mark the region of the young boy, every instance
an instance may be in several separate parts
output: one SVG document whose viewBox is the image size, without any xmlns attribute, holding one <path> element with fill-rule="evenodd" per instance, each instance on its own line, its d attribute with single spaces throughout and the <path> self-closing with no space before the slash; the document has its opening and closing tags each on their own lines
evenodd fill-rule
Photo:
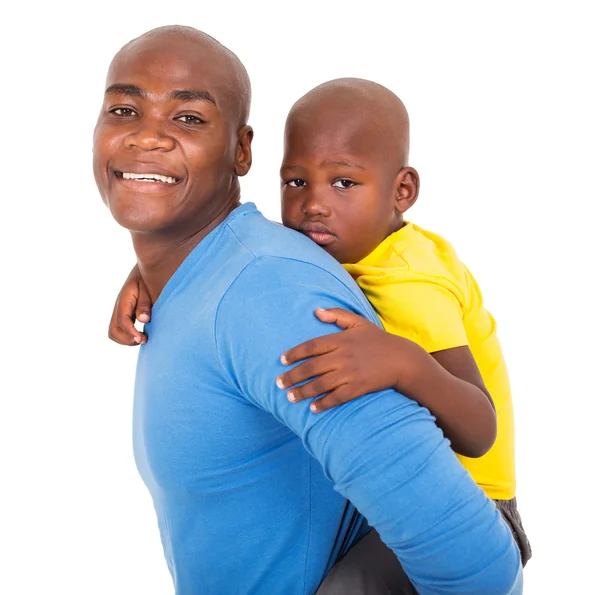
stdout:
<svg viewBox="0 0 600 595">
<path fill-rule="evenodd" d="M 478 285 L 446 240 L 403 220 L 403 213 L 415 203 L 419 189 L 418 173 L 408 165 L 409 133 L 408 115 L 400 99 L 387 89 L 375 83 L 357 79 L 341 79 L 318 86 L 293 105 L 286 123 L 282 179 L 282 224 L 303 233 L 343 264 L 371 302 L 387 333 L 357 315 L 342 311 L 316 311 L 322 322 L 336 323 L 346 331 L 316 339 L 285 352 L 281 359 L 286 365 L 306 360 L 276 380 L 293 402 L 325 395 L 313 401 L 311 409 L 317 412 L 380 389 L 394 387 L 430 410 L 465 467 L 487 495 L 495 501 L 520 547 L 523 566 L 532 554 L 516 508 L 515 485 L 513 412 L 507 373 L 491 315 L 484 309 Z M 150 300 L 134 268 L 119 297 L 111 323 L 110 338 L 129 345 L 146 341 L 144 336 L 133 328 L 133 311 L 142 323 L 150 318 Z"/>
</svg>

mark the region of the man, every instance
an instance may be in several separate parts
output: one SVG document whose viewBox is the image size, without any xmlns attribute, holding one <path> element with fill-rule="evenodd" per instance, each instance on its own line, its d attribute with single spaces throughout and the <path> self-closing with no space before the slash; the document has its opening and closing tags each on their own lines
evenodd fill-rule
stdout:
<svg viewBox="0 0 600 595">
<path fill-rule="evenodd" d="M 137 466 L 153 497 L 166 556 L 177 594 L 216 593 L 314 594 L 330 567 L 365 535 L 373 525 L 400 560 L 419 593 L 521 593 L 520 556 L 509 531 L 492 504 L 458 463 L 429 412 L 393 390 L 374 394 L 321 415 L 313 415 L 307 403 L 289 404 L 274 381 L 285 370 L 278 357 L 287 349 L 330 330 L 313 316 L 314 307 L 350 309 L 376 322 L 375 315 L 355 284 L 337 263 L 305 237 L 264 220 L 252 204 L 241 205 L 238 179 L 250 169 L 252 130 L 247 124 L 251 88 L 244 68 L 235 55 L 208 36 L 190 28 L 169 27 L 154 30 L 126 45 L 115 57 L 109 68 L 105 98 L 94 136 L 94 174 L 101 194 L 116 220 L 131 232 L 140 271 L 154 304 L 148 344 L 142 347 L 137 370 L 134 415 L 134 444 Z"/>
</svg>

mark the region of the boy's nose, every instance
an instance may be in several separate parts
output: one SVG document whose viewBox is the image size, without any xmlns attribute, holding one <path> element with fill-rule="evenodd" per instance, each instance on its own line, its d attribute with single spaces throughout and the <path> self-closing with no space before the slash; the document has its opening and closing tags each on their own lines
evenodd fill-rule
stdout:
<svg viewBox="0 0 600 595">
<path fill-rule="evenodd" d="M 308 191 L 302 206 L 302 211 L 304 215 L 309 216 L 319 216 L 317 215 L 328 217 L 332 213 L 326 202 L 320 198 L 317 193 Z"/>
</svg>

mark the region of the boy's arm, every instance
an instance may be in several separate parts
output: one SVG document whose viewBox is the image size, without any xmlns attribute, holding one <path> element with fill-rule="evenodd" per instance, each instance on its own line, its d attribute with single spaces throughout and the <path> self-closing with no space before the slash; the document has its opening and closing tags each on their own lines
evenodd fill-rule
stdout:
<svg viewBox="0 0 600 595">
<path fill-rule="evenodd" d="M 312 313 L 314 304 L 349 309 L 376 320 L 367 303 L 334 276 L 312 265 L 286 259 L 281 267 L 273 265 L 273 259 L 259 259 L 248 266 L 232 285 L 222 300 L 215 322 L 215 340 L 224 372 L 238 392 L 251 403 L 268 412 L 298 435 L 309 452 L 317 459 L 336 490 L 349 499 L 377 530 L 386 544 L 394 551 L 421 595 L 460 594 L 507 594 L 520 576 L 520 557 L 512 536 L 494 506 L 459 463 L 430 414 L 411 400 L 390 390 L 366 396 L 320 415 L 312 414 L 307 403 L 290 404 L 273 380 L 285 370 L 279 356 L 292 346 L 334 330 L 335 326 L 323 324 Z"/>
<path fill-rule="evenodd" d="M 109 338 L 119 344 L 131 346 L 146 343 L 147 339 L 146 335 L 136 329 L 134 325 L 135 319 L 144 323 L 149 322 L 151 317 L 151 301 L 149 293 L 136 264 L 127 278 L 116 300 L 109 326 Z"/>
<path fill-rule="evenodd" d="M 278 386 L 283 389 L 293 387 L 286 395 L 294 402 L 327 394 L 311 403 L 311 411 L 322 411 L 369 393 L 387 388 L 393 388 L 416 401 L 431 412 L 456 453 L 470 457 L 480 457 L 492 447 L 496 436 L 496 418 L 493 406 L 473 357 L 468 347 L 451 348 L 431 355 L 413 341 L 386 332 L 362 317 L 347 311 L 335 309 L 326 311 L 317 310 L 316 314 L 320 321 L 337 324 L 344 332 L 317 338 L 296 347 L 283 354 L 282 360 L 287 366 L 307 359 L 277 379 Z"/>
</svg>

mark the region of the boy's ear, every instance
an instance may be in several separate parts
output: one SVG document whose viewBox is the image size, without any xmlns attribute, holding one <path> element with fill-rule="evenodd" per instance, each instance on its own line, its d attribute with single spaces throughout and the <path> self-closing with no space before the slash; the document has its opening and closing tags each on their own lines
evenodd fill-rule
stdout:
<svg viewBox="0 0 600 595">
<path fill-rule="evenodd" d="M 247 174 L 250 169 L 252 162 L 252 154 L 251 145 L 253 137 L 253 129 L 247 125 L 241 128 L 238 132 L 238 139 L 236 151 L 234 170 L 237 176 L 243 176 Z"/>
<path fill-rule="evenodd" d="M 395 208 L 398 212 L 403 213 L 413 206 L 418 197 L 420 185 L 420 181 L 418 173 L 413 167 L 404 167 L 398 174 L 396 180 L 396 201 Z"/>
</svg>

